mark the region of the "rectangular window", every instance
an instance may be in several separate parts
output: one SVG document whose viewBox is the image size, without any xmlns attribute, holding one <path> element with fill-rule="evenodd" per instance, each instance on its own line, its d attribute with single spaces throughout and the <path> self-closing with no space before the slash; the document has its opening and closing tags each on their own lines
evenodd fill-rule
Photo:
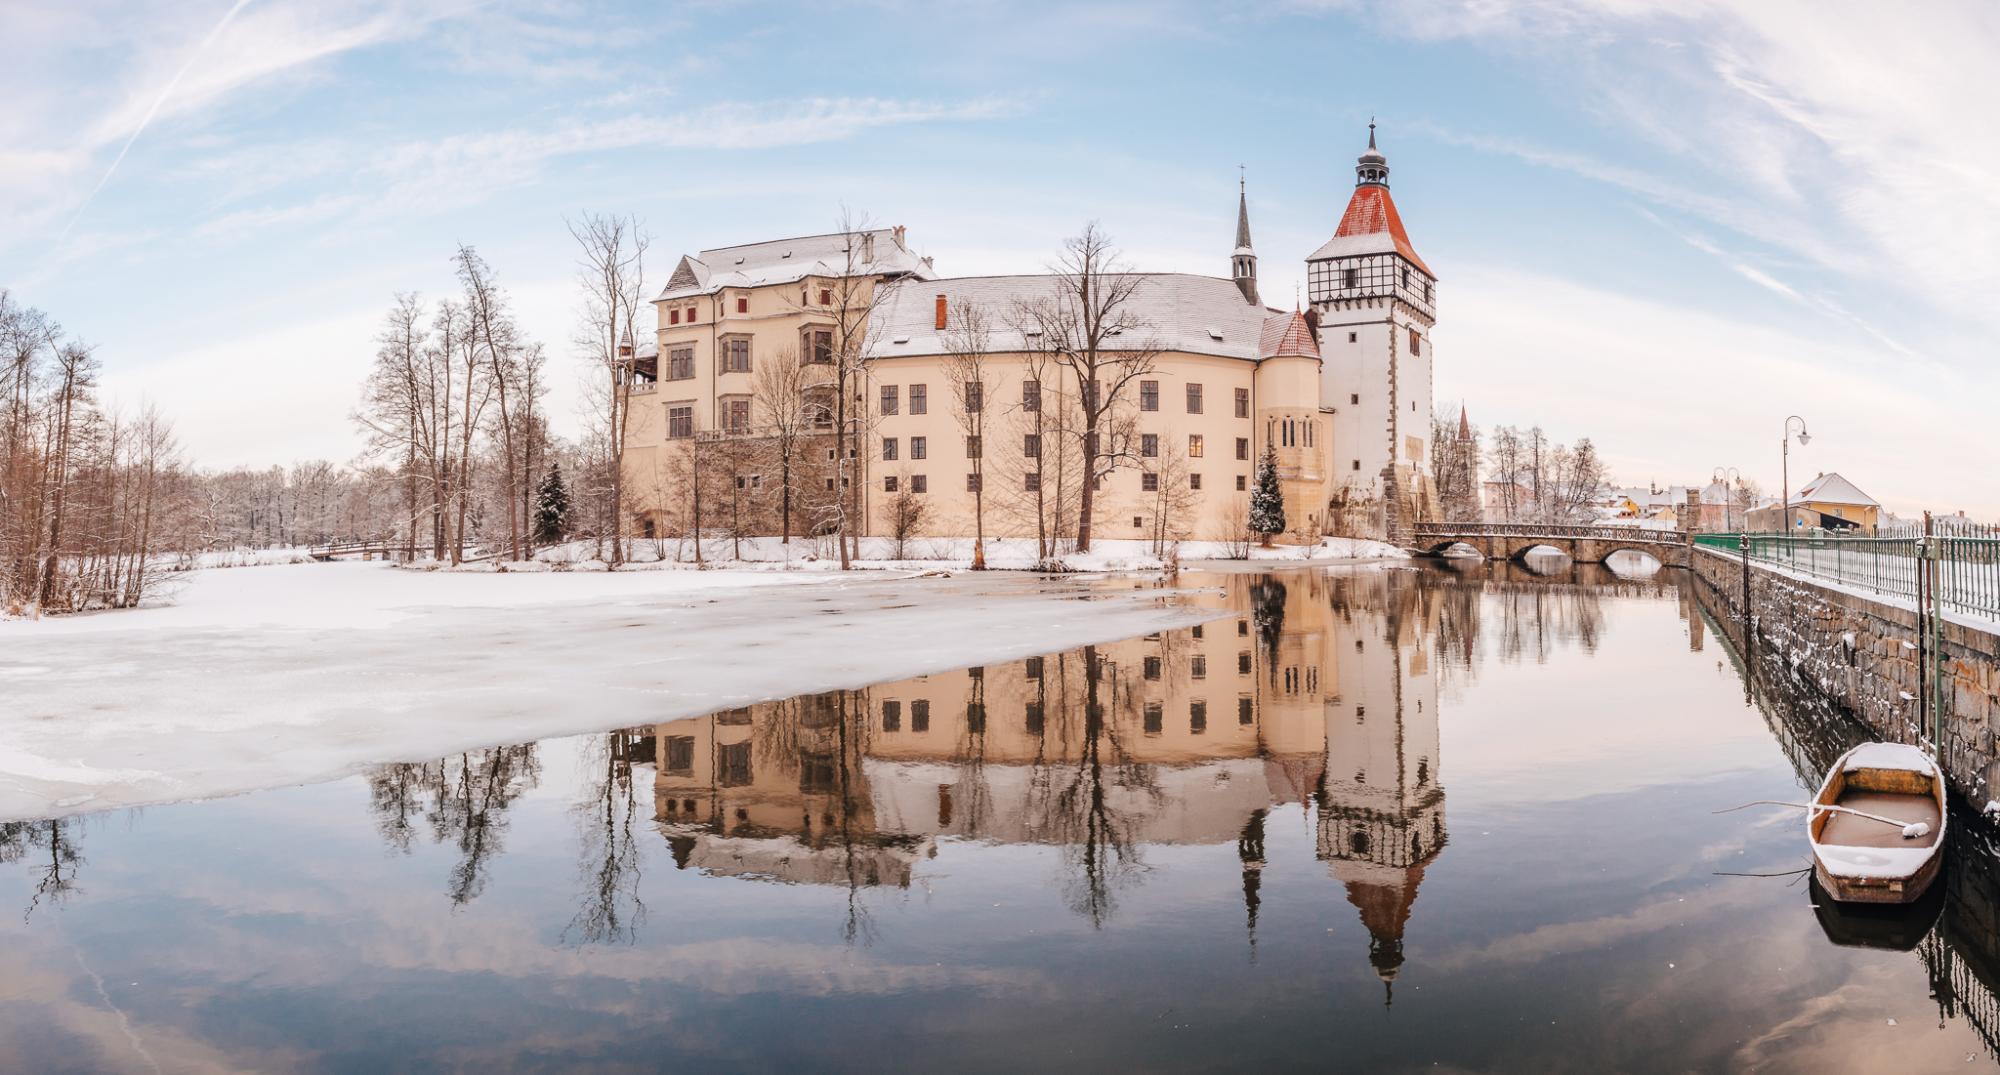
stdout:
<svg viewBox="0 0 2000 1075">
<path fill-rule="evenodd" d="M 1157 411 L 1159 407 L 1159 382 L 1155 380 L 1143 380 L 1140 385 L 1140 406 L 1142 411 Z"/>
<path fill-rule="evenodd" d="M 1348 334 L 1348 341 L 1350 344 L 1358 342 L 1358 332 L 1350 331 Z"/>
<path fill-rule="evenodd" d="M 666 736 L 664 740 L 666 757 L 665 762 L 666 769 L 673 773 L 691 773 L 693 764 L 694 744 L 694 736 Z"/>
<path fill-rule="evenodd" d="M 1252 696 L 1241 695 L 1238 702 L 1238 719 L 1240 725 L 1247 725 L 1252 723 L 1254 719 L 1254 701 Z"/>
<path fill-rule="evenodd" d="M 736 301 L 736 312 L 740 314 L 747 314 L 749 311 L 749 298 L 745 295 L 738 295 Z"/>
<path fill-rule="evenodd" d="M 1197 654 L 1190 657 L 1190 673 L 1192 679 L 1206 679 L 1207 669 L 1206 656 Z"/>
<path fill-rule="evenodd" d="M 738 338 L 723 341 L 724 353 L 723 372 L 749 372 L 751 367 L 750 348 L 750 340 Z"/>
<path fill-rule="evenodd" d="M 1192 490 L 1198 491 L 1202 488 L 1201 479 L 1201 475 L 1197 473 L 1192 473 L 1188 475 L 1189 487 Z"/>
<path fill-rule="evenodd" d="M 968 473 L 966 476 L 966 492 L 977 492 L 981 490 L 981 480 L 984 475 L 977 473 Z"/>
<path fill-rule="evenodd" d="M 967 730 L 973 734 L 984 733 L 985 712 L 983 703 L 970 701 L 967 705 L 966 716 Z"/>
<path fill-rule="evenodd" d="M 1360 470 L 1360 460 L 1353 459 L 1351 469 L 1357 472 Z"/>
<path fill-rule="evenodd" d="M 1235 458 L 1238 460 L 1248 460 L 1250 457 L 1250 438 L 1239 438 L 1235 440 L 1236 449 Z"/>
<path fill-rule="evenodd" d="M 1157 473 L 1149 472 L 1142 472 L 1142 490 L 1149 492 L 1159 491 L 1159 477 Z"/>
<path fill-rule="evenodd" d="M 1024 474 L 1024 482 L 1023 487 L 1025 492 L 1037 492 L 1040 488 L 1040 476 L 1039 472 L 1028 472 Z"/>
<path fill-rule="evenodd" d="M 726 744 L 721 747 L 718 784 L 725 787 L 740 787 L 749 785 L 753 780 L 751 749 L 752 743 L 747 742 Z"/>
<path fill-rule="evenodd" d="M 1239 388 L 1234 389 L 1235 411 L 1235 418 L 1250 418 L 1250 394 L 1248 388 Z"/>
<path fill-rule="evenodd" d="M 927 493 L 927 476 L 919 474 L 911 476 L 911 492 L 921 494 Z"/>
<path fill-rule="evenodd" d="M 981 459 L 982 450 L 981 437 L 977 436 L 965 436 L 966 458 L 971 459 Z"/>
<path fill-rule="evenodd" d="M 679 380 L 692 379 L 694 375 L 694 349 L 691 347 L 669 349 L 668 380 Z"/>
<path fill-rule="evenodd" d="M 1158 436 L 1154 434 L 1141 434 L 1141 456 L 1147 458 L 1157 458 L 1159 454 Z"/>
<path fill-rule="evenodd" d="M 1145 680 L 1156 681 L 1161 679 L 1163 663 L 1161 657 L 1157 655 L 1143 657 L 1142 666 L 1142 673 Z"/>
<path fill-rule="evenodd" d="M 1026 731 L 1032 735 L 1039 735 L 1043 732 L 1044 726 L 1043 705 L 1037 702 L 1026 703 L 1025 712 Z"/>
<path fill-rule="evenodd" d="M 668 437 L 675 439 L 683 439 L 693 436 L 693 408 L 691 404 L 668 406 Z"/>
<path fill-rule="evenodd" d="M 1035 379 L 1028 379 L 1023 381 L 1022 410 L 1029 412 L 1036 412 L 1040 410 L 1040 390 L 1039 381 Z"/>
<path fill-rule="evenodd" d="M 892 475 L 884 477 L 884 491 L 890 493 L 894 493 L 899 491 L 899 480 L 897 476 Z"/>
<path fill-rule="evenodd" d="M 1188 438 L 1187 454 L 1189 458 L 1201 458 L 1204 454 L 1204 440 L 1202 435 L 1192 433 Z"/>
<path fill-rule="evenodd" d="M 1207 706 L 1205 700 L 1190 700 L 1190 734 L 1200 735 L 1205 733 L 1207 725 Z"/>
<path fill-rule="evenodd" d="M 967 414 L 975 414 L 983 412 L 984 401 L 983 396 L 983 383 L 976 381 L 966 383 L 964 391 L 965 398 L 964 402 Z"/>
<path fill-rule="evenodd" d="M 1202 384 L 1191 383 L 1186 386 L 1186 407 L 1187 413 L 1198 414 L 1203 412 L 1203 401 Z"/>
<path fill-rule="evenodd" d="M 1246 491 L 1246 476 L 1238 474 L 1235 479 L 1235 487 L 1236 491 Z"/>
<path fill-rule="evenodd" d="M 1351 405 L 1358 406 L 1359 400 L 1359 396 L 1357 392 L 1350 395 L 1350 401 Z"/>
<path fill-rule="evenodd" d="M 1039 680 L 1043 677 L 1044 658 L 1038 656 L 1027 658 L 1024 663 L 1024 676 L 1029 680 Z"/>
<path fill-rule="evenodd" d="M 884 438 L 882 444 L 882 459 L 886 461 L 895 461 L 898 457 L 899 443 L 897 438 Z"/>
<path fill-rule="evenodd" d="M 1040 434 L 1024 434 L 1023 445 L 1024 458 L 1039 458 L 1041 454 Z"/>
<path fill-rule="evenodd" d="M 807 351 L 810 362 L 816 364 L 831 364 L 833 359 L 833 335 L 830 329 L 814 329 L 807 333 Z"/>
<path fill-rule="evenodd" d="M 927 414 L 927 386 L 923 384 L 911 384 L 909 388 L 909 414 L 914 415 L 920 415 Z"/>
<path fill-rule="evenodd" d="M 899 387 L 895 385 L 882 385 L 880 391 L 879 414 L 886 416 L 898 415 L 900 409 L 899 392 Z"/>
<path fill-rule="evenodd" d="M 882 705 L 882 729 L 886 732 L 896 732 L 900 730 L 901 724 L 901 702 L 894 700 L 885 700 Z"/>
<path fill-rule="evenodd" d="M 1238 669 L 1239 675 L 1250 675 L 1252 671 L 1252 655 L 1250 651 L 1247 650 L 1238 652 Z"/>
<path fill-rule="evenodd" d="M 1158 702 L 1149 702 L 1144 705 L 1143 716 L 1143 732 L 1147 735 L 1158 735 L 1162 733 L 1163 719 L 1163 705 Z"/>
<path fill-rule="evenodd" d="M 830 289 L 822 287 L 819 291 L 819 303 L 824 306 L 832 304 L 832 293 Z"/>
<path fill-rule="evenodd" d="M 679 325 L 681 318 L 681 311 L 677 308 L 670 310 L 670 325 Z"/>
<path fill-rule="evenodd" d="M 910 437 L 910 459 L 915 460 L 927 459 L 927 437 Z"/>
<path fill-rule="evenodd" d="M 1421 338 L 1414 327 L 1409 329 L 1409 345 L 1412 356 L 1417 356 L 1421 355 Z"/>
<path fill-rule="evenodd" d="M 910 710 L 911 722 L 911 730 L 918 733 L 927 732 L 929 727 L 930 705 L 929 700 L 919 699 L 911 702 Z"/>
<path fill-rule="evenodd" d="M 1351 267 L 1344 269 L 1343 275 L 1343 286 L 1348 289 L 1356 288 L 1358 281 L 1358 270 Z"/>
<path fill-rule="evenodd" d="M 730 432 L 739 434 L 749 432 L 751 425 L 751 401 L 747 399 L 732 399 L 724 401 L 725 428 Z"/>
</svg>

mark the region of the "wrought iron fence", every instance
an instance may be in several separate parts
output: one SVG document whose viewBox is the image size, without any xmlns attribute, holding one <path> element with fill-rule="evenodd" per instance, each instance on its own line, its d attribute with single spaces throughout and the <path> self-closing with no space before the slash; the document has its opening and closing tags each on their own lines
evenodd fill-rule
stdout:
<svg viewBox="0 0 2000 1075">
<path fill-rule="evenodd" d="M 1876 536 L 1845 536 L 1830 532 L 1803 534 L 1759 533 L 1711 533 L 1696 535 L 1696 544 L 1739 556 L 1747 543 L 1749 558 L 1814 577 L 1914 602 L 1924 595 L 1922 566 L 1927 552 L 1935 567 L 1929 603 L 1942 610 L 2000 620 L 2000 528 L 1973 523 L 1958 517 L 1933 518 L 1928 536 L 1921 523 L 1884 526 Z"/>
</svg>

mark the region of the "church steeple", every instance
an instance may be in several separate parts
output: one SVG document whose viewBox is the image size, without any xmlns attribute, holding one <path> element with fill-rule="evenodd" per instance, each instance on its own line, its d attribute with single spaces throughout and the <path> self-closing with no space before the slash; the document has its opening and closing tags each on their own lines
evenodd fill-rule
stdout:
<svg viewBox="0 0 2000 1075">
<path fill-rule="evenodd" d="M 1260 301 L 1257 286 L 1256 256 L 1252 244 L 1247 209 L 1247 194 L 1244 178 L 1239 174 L 1239 212 L 1234 249 L 1231 256 L 1232 277 L 1249 304 L 1258 305 Z"/>
<path fill-rule="evenodd" d="M 1369 137 L 1367 150 L 1358 157 L 1356 169 L 1357 187 L 1373 185 L 1387 189 L 1389 170 L 1385 157 L 1377 148 L 1375 131 L 1376 123 L 1371 119 L 1369 126 Z"/>
</svg>

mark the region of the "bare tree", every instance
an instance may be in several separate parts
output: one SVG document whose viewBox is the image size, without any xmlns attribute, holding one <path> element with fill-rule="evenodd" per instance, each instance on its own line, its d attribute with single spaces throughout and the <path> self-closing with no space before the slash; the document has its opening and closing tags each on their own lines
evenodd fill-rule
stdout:
<svg viewBox="0 0 2000 1075">
<path fill-rule="evenodd" d="M 644 258 L 651 240 L 636 218 L 587 214 L 567 226 L 581 249 L 577 276 L 583 299 L 576 345 L 591 370 L 588 395 L 594 407 L 593 433 L 600 444 L 608 479 L 610 506 L 605 514 L 611 531 L 613 563 L 622 562 L 625 556 L 623 536 L 625 525 L 623 463 L 630 404 L 627 389 L 633 378 L 632 358 L 621 353 L 621 344 L 639 339 L 645 298 Z"/>
<path fill-rule="evenodd" d="M 513 405 L 531 411 L 534 401 L 523 393 L 522 354 L 525 346 L 507 308 L 506 298 L 495 282 L 492 271 L 471 246 L 462 244 L 454 258 L 463 291 L 470 342 L 484 363 L 494 388 L 498 409 L 497 420 L 503 457 L 502 504 L 507 514 L 508 549 L 511 559 L 522 560 L 522 521 L 517 508 L 525 509 L 526 498 L 522 490 L 529 480 L 520 468 Z"/>
<path fill-rule="evenodd" d="M 764 425 L 760 441 L 766 461 L 777 468 L 779 480 L 779 509 L 782 539 L 789 555 L 798 482 L 802 474 L 802 455 L 816 426 L 808 405 L 809 391 L 821 382 L 818 371 L 802 361 L 796 351 L 781 348 L 773 355 L 757 364 L 753 377 L 753 403 Z"/>
<path fill-rule="evenodd" d="M 858 464 L 859 446 L 868 442 L 869 412 L 860 395 L 867 382 L 866 360 L 874 323 L 872 316 L 876 294 L 875 237 L 865 216 L 844 209 L 837 230 L 844 240 L 836 275 L 825 286 L 827 302 L 820 304 L 817 312 L 833 320 L 823 350 L 816 340 L 806 359 L 830 366 L 831 410 L 835 449 L 830 526 L 837 543 L 842 571 L 850 569 L 858 550 L 860 516 Z"/>
<path fill-rule="evenodd" d="M 985 488 L 984 457 L 986 452 L 988 365 L 993 330 L 984 309 L 963 299 L 947 311 L 948 328 L 943 340 L 946 351 L 945 374 L 950 391 L 952 411 L 966 438 L 974 507 L 974 540 L 972 570 L 985 570 Z"/>
<path fill-rule="evenodd" d="M 929 506 L 926 497 L 912 488 L 910 475 L 903 474 L 898 489 L 888 502 L 888 531 L 893 543 L 893 559 L 907 558 L 907 544 L 923 527 L 929 512 Z"/>
<path fill-rule="evenodd" d="M 1089 551 L 1099 483 L 1131 458 L 1132 423 L 1124 405 L 1134 384 L 1154 371 L 1159 350 L 1149 337 L 1140 338 L 1147 326 L 1133 305 L 1144 278 L 1125 270 L 1109 240 L 1094 222 L 1065 242 L 1064 252 L 1054 268 L 1055 288 L 1051 298 L 1030 307 L 1045 342 L 1076 387 L 1081 419 L 1073 434 L 1080 440 L 1082 460 L 1075 545 L 1079 551 Z"/>
<path fill-rule="evenodd" d="M 1170 432 L 1164 436 L 1159 455 L 1150 469 L 1152 489 L 1147 492 L 1151 514 L 1151 550 L 1155 556 L 1166 556 L 1190 536 L 1189 522 L 1200 497 L 1192 487 L 1190 465 L 1176 435 Z"/>
</svg>

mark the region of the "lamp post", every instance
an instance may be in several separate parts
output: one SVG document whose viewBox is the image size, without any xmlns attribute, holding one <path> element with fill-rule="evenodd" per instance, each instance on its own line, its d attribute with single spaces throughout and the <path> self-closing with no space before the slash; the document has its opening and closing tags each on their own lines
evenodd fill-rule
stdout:
<svg viewBox="0 0 2000 1075">
<path fill-rule="evenodd" d="M 1789 501 L 1788 461 L 1789 445 L 1792 434 L 1792 422 L 1798 422 L 1798 439 L 1802 446 L 1809 445 L 1810 436 L 1804 419 L 1796 415 L 1791 415 L 1785 421 L 1781 460 L 1781 509 L 1783 521 L 1781 531 L 1788 534 L 1792 529 L 1792 511 Z"/>
<path fill-rule="evenodd" d="M 1712 482 L 1725 483 L 1725 531 L 1733 530 L 1732 513 L 1734 495 L 1732 489 L 1733 485 L 1741 485 L 1740 473 L 1737 468 L 1716 466 L 1712 472 Z"/>
</svg>

